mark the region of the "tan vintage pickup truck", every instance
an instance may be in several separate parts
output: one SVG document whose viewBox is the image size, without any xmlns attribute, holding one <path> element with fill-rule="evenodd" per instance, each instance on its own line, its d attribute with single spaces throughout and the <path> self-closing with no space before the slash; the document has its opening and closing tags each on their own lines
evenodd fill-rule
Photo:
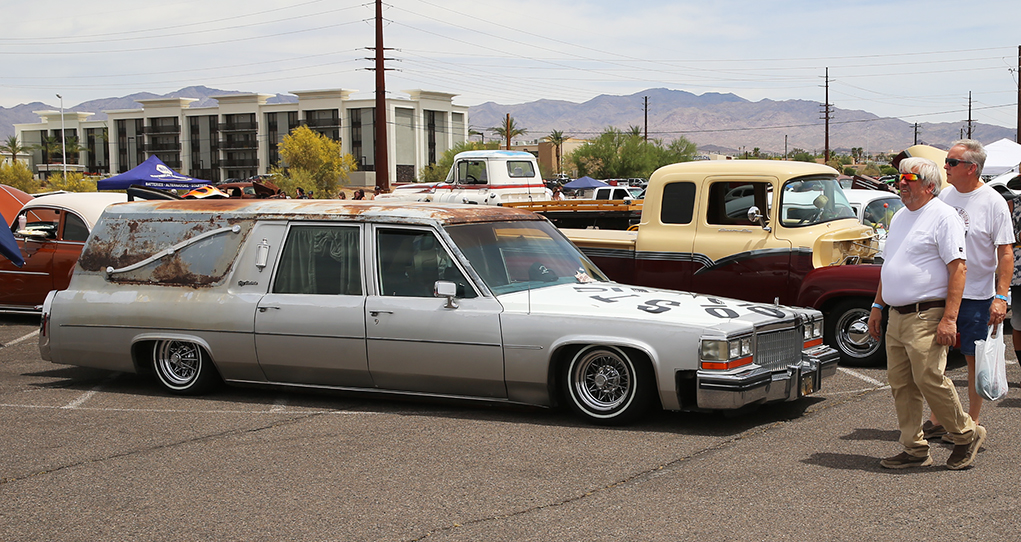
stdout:
<svg viewBox="0 0 1021 542">
<path fill-rule="evenodd" d="M 739 298 L 757 302 L 769 302 L 818 308 L 826 315 L 826 342 L 840 351 L 842 362 L 863 365 L 879 364 L 886 360 L 882 344 L 868 337 L 867 317 L 879 280 L 879 265 L 853 265 L 870 263 L 878 247 L 872 229 L 859 223 L 837 180 L 837 171 L 825 165 L 784 161 L 746 160 L 738 161 L 700 161 L 663 166 L 651 176 L 637 231 L 582 229 L 561 230 L 612 279 L 626 283 Z"/>
</svg>

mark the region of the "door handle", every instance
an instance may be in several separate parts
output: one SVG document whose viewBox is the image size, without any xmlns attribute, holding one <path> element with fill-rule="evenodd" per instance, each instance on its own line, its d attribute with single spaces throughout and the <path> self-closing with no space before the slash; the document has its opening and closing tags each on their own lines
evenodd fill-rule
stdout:
<svg viewBox="0 0 1021 542">
<path fill-rule="evenodd" d="M 258 308 L 259 312 L 265 312 L 269 309 L 281 310 L 279 306 L 261 306 Z"/>
<path fill-rule="evenodd" d="M 389 310 L 370 310 L 369 314 L 373 317 L 377 317 L 381 314 L 393 314 L 393 311 Z"/>
</svg>

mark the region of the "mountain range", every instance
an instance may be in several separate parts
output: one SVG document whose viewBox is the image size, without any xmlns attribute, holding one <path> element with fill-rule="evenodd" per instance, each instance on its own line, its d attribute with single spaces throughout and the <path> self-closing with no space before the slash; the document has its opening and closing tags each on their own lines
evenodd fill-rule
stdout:
<svg viewBox="0 0 1021 542">
<path fill-rule="evenodd" d="M 584 139 L 594 137 L 610 126 L 626 131 L 633 126 L 645 129 L 646 99 L 648 104 L 648 129 L 650 137 L 669 141 L 681 136 L 697 144 L 702 152 L 736 153 L 758 149 L 763 152 L 781 153 L 785 150 L 801 149 L 821 153 L 825 144 L 821 103 L 807 100 L 762 100 L 753 102 L 730 93 L 706 93 L 699 95 L 684 91 L 658 88 L 623 96 L 601 95 L 581 103 L 553 100 L 546 100 L 510 105 L 488 102 L 469 108 L 469 122 L 473 129 L 485 132 L 487 138 L 496 137 L 488 128 L 502 125 L 508 113 L 516 126 L 528 130 L 521 140 L 541 139 L 556 129 L 566 136 Z M 830 117 L 830 148 L 846 154 L 854 146 L 871 153 L 899 151 L 915 143 L 915 125 L 899 119 L 878 116 L 866 111 L 832 107 Z M 85 111 L 97 113 L 90 120 L 106 119 L 103 111 L 140 108 L 137 99 L 183 97 L 199 99 L 191 107 L 213 106 L 217 102 L 210 96 L 244 93 L 193 85 L 168 94 L 138 93 L 122 97 L 93 100 L 69 107 L 67 111 Z M 961 137 L 966 122 L 918 123 L 918 142 L 945 148 L 954 140 Z M 0 107 L 0 140 L 14 134 L 13 124 L 39 122 L 33 111 L 58 109 L 52 105 L 34 102 L 9 108 Z M 975 122 L 972 137 L 987 144 L 1003 138 L 1014 139 L 1015 129 Z M 297 97 L 277 93 L 268 103 L 295 102 Z"/>
</svg>

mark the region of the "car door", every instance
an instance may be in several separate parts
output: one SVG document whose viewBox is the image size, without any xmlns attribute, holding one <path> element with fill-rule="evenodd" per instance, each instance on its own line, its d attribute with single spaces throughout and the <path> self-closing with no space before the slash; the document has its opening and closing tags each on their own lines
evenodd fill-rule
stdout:
<svg viewBox="0 0 1021 542">
<path fill-rule="evenodd" d="M 387 389 L 455 395 L 506 397 L 500 318 L 502 307 L 496 299 L 480 295 L 431 229 L 375 225 L 373 229 L 375 275 L 372 294 L 368 296 L 365 309 L 369 370 L 376 386 Z M 457 306 L 449 306 L 447 299 L 433 296 L 433 287 L 437 280 L 456 282 L 458 290 Z"/>
<path fill-rule="evenodd" d="M 269 291 L 259 302 L 255 316 L 255 336 L 258 361 L 267 379 L 274 382 L 353 387 L 372 387 L 366 356 L 364 312 L 365 294 L 362 259 L 362 228 L 358 225 L 312 224 L 290 224 Z"/>
<path fill-rule="evenodd" d="M 3 281 L 0 291 L 0 305 L 28 307 L 41 304 L 50 290 L 54 289 L 53 276 L 54 256 L 62 246 L 59 236 L 63 211 L 57 208 L 38 207 L 22 210 L 14 221 L 12 228 L 25 262 L 24 266 L 18 268 L 5 258 L 0 259 L 0 277 Z M 82 243 L 75 243 L 75 247 L 80 255 Z M 70 271 L 66 268 L 62 271 L 66 274 Z M 79 254 L 75 254 L 74 258 L 75 262 Z M 66 288 L 66 276 L 63 280 Z"/>
</svg>

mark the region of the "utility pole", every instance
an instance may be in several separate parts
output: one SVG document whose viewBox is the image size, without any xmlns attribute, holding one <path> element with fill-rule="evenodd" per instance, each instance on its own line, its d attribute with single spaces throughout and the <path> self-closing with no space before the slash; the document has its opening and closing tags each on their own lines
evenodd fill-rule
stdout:
<svg viewBox="0 0 1021 542">
<path fill-rule="evenodd" d="M 375 138 L 375 161 L 374 168 L 376 175 L 376 184 L 384 194 L 390 192 L 388 156 L 388 133 L 385 81 L 385 61 L 394 59 L 385 57 L 385 50 L 391 50 L 384 48 L 383 35 L 382 0 L 375 0 L 375 47 L 369 49 L 374 49 L 375 53 L 374 59 L 375 67 L 369 69 L 375 71 L 375 120 L 374 124 Z"/>
<path fill-rule="evenodd" d="M 919 140 L 918 135 L 919 137 L 919 125 L 916 121 L 916 123 L 914 123 L 914 145 L 918 145 Z"/>
<path fill-rule="evenodd" d="M 506 146 L 506 150 L 511 150 L 511 121 L 509 113 L 506 114 L 505 125 Z"/>
<path fill-rule="evenodd" d="M 832 104 L 829 103 L 829 88 L 828 67 L 826 67 L 825 78 L 825 102 L 823 105 L 823 118 L 825 121 L 825 134 L 824 157 L 824 162 L 829 162 L 830 158 L 829 126 L 830 122 Z"/>
<path fill-rule="evenodd" d="M 1018 46 L 1018 66 L 1016 72 L 1018 83 L 1017 82 L 1018 88 L 1017 113 L 1016 142 L 1021 144 L 1021 45 Z"/>
<path fill-rule="evenodd" d="M 648 96 L 644 96 L 644 141 L 648 143 L 648 110 L 649 100 Z"/>
<path fill-rule="evenodd" d="M 972 92 L 969 91 L 968 109 L 967 130 L 967 138 L 971 140 L 973 133 L 973 122 L 972 109 L 973 105 L 972 96 Z"/>
</svg>

